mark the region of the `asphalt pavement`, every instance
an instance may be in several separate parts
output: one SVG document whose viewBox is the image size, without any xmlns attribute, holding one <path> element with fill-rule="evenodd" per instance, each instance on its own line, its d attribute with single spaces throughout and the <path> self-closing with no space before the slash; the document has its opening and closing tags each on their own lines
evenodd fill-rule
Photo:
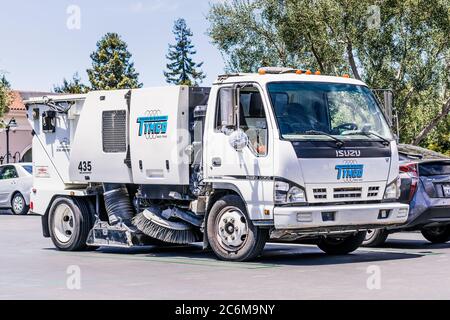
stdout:
<svg viewBox="0 0 450 320">
<path fill-rule="evenodd" d="M 55 250 L 50 239 L 42 238 L 39 216 L 13 216 L 6 213 L 0 215 L 0 299 L 308 299 L 450 299 L 450 243 L 438 245 L 429 244 L 419 233 L 403 233 L 390 236 L 388 242 L 381 248 L 362 248 L 347 256 L 328 256 L 315 246 L 292 244 L 267 244 L 262 258 L 250 263 L 237 263 L 217 261 L 211 252 L 203 252 L 200 246 L 194 245 L 186 247 L 150 247 L 135 249 L 120 249 L 102 248 L 92 252 L 62 252 Z"/>
</svg>

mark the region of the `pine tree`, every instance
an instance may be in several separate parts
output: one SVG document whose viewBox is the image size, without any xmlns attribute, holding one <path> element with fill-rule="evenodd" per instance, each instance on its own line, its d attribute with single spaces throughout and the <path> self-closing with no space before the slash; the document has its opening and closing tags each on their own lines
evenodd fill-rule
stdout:
<svg viewBox="0 0 450 320">
<path fill-rule="evenodd" d="M 54 86 L 54 92 L 59 93 L 81 94 L 89 91 L 89 87 L 85 85 L 81 82 L 81 79 L 77 72 L 72 76 L 72 80 L 66 80 L 64 77 L 63 82 L 64 83 L 60 86 Z"/>
<path fill-rule="evenodd" d="M 5 87 L 10 89 L 11 86 L 9 82 L 6 78 L 5 75 L 2 75 L 0 78 L 0 86 Z"/>
<path fill-rule="evenodd" d="M 203 62 L 197 64 L 192 60 L 192 56 L 196 54 L 196 51 L 191 41 L 193 34 L 186 24 L 186 20 L 179 18 L 181 19 L 176 20 L 174 25 L 173 34 L 175 35 L 176 45 L 169 45 L 169 52 L 165 57 L 171 62 L 166 65 L 168 71 L 163 72 L 167 82 L 178 85 L 197 86 L 207 76 L 199 69 L 203 66 Z"/>
<path fill-rule="evenodd" d="M 4 75 L 1 75 L 0 80 L 0 118 L 2 118 L 5 112 L 7 112 L 10 105 L 12 101 L 12 96 L 11 92 L 10 83 L 9 83 Z"/>
<path fill-rule="evenodd" d="M 131 60 L 132 55 L 127 49 L 127 45 L 120 37 L 117 33 L 107 33 L 101 40 L 97 42 L 97 50 L 91 54 L 92 64 L 92 69 L 87 70 L 92 90 L 99 90 L 124 89 L 138 88 L 142 87 L 142 83 L 140 83 L 138 79 L 139 73 L 137 73 Z"/>
</svg>

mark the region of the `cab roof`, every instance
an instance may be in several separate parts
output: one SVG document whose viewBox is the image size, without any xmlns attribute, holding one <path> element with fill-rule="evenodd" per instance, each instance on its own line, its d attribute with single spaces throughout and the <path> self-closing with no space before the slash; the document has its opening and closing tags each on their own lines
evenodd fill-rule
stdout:
<svg viewBox="0 0 450 320">
<path fill-rule="evenodd" d="M 263 85 L 272 82 L 277 82 L 282 81 L 293 82 L 297 81 L 308 82 L 317 82 L 349 84 L 367 86 L 365 83 L 359 80 L 346 77 L 331 76 L 325 75 L 308 74 L 304 73 L 299 74 L 293 73 L 263 73 L 265 74 L 257 73 L 235 74 L 225 75 L 219 76 L 214 84 L 222 84 L 242 82 L 257 82 Z"/>
</svg>

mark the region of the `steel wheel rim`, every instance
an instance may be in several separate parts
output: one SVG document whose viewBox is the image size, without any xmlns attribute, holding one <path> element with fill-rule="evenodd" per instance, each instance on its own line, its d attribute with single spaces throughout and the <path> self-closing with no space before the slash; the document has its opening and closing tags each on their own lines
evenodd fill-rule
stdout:
<svg viewBox="0 0 450 320">
<path fill-rule="evenodd" d="M 21 213 L 24 207 L 24 200 L 22 196 L 20 195 L 16 195 L 13 199 L 13 209 L 15 213 Z"/>
<path fill-rule="evenodd" d="M 66 243 L 70 241 L 73 235 L 73 232 L 75 227 L 75 223 L 74 214 L 72 210 L 68 205 L 64 204 L 60 204 L 56 209 L 54 214 L 53 221 L 53 228 L 54 234 L 58 241 L 62 243 Z"/>
<path fill-rule="evenodd" d="M 217 239 L 219 243 L 222 248 L 229 252 L 235 252 L 241 249 L 245 244 L 247 242 L 249 230 L 248 225 L 248 221 L 246 217 L 243 212 L 239 209 L 234 207 L 227 207 L 220 212 L 216 221 L 217 230 L 216 235 Z"/>
<path fill-rule="evenodd" d="M 374 238 L 376 234 L 376 230 L 374 229 L 368 229 L 366 232 L 365 241 L 369 241 L 373 239 Z"/>
</svg>

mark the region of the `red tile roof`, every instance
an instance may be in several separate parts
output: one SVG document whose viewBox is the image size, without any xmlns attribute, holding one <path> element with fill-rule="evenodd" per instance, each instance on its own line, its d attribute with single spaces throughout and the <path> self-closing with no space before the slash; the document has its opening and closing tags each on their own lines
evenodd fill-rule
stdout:
<svg viewBox="0 0 450 320">
<path fill-rule="evenodd" d="M 25 110 L 25 106 L 23 102 L 23 100 L 20 94 L 21 93 L 17 91 L 13 91 L 11 92 L 12 96 L 12 100 L 13 98 L 11 105 L 9 106 L 9 110 L 13 110 L 16 111 L 21 110 Z"/>
</svg>

